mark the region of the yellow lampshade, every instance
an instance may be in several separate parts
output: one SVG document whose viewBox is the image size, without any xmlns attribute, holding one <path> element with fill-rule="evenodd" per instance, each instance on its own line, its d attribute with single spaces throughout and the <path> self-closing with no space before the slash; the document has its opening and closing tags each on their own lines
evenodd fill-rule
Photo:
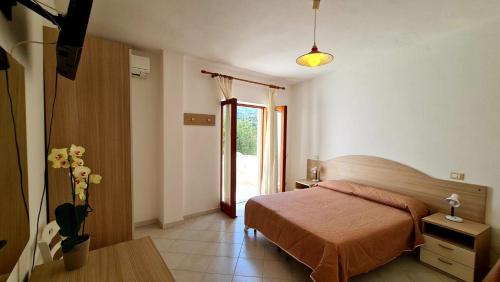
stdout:
<svg viewBox="0 0 500 282">
<path fill-rule="evenodd" d="M 332 62 L 334 58 L 334 56 L 328 53 L 320 52 L 316 46 L 315 44 L 312 49 L 309 53 L 303 55 L 297 58 L 296 62 L 300 65 L 310 67 L 315 67 L 323 65 Z"/>
</svg>

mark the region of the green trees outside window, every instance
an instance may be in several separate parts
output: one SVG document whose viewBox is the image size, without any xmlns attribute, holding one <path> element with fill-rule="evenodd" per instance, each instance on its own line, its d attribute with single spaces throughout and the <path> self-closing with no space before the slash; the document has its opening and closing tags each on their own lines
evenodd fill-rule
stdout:
<svg viewBox="0 0 500 282">
<path fill-rule="evenodd" d="M 241 107 L 237 107 L 237 152 L 238 152 L 244 155 L 257 155 L 257 148 L 258 126 L 258 115 L 260 112 L 260 110 L 255 108 Z"/>
</svg>

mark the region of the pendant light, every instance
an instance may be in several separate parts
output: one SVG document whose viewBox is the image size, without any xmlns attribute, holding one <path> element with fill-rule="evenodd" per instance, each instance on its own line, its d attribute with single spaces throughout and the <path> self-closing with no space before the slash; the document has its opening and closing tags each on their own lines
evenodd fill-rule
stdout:
<svg viewBox="0 0 500 282">
<path fill-rule="evenodd" d="M 319 51 L 319 50 L 316 44 L 316 15 L 319 8 L 319 0 L 314 0 L 313 4 L 314 14 L 314 43 L 312 48 L 310 52 L 299 57 L 296 59 L 297 64 L 308 67 L 315 67 L 327 64 L 333 61 L 334 56 L 328 53 L 323 52 Z"/>
</svg>

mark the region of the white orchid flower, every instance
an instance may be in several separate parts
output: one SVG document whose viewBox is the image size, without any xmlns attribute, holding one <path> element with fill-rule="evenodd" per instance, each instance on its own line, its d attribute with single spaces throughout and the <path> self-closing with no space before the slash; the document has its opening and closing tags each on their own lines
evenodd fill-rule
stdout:
<svg viewBox="0 0 500 282">
<path fill-rule="evenodd" d="M 86 198 L 86 190 L 88 186 L 84 179 L 76 179 L 75 182 L 75 194 L 79 196 L 80 200 L 84 201 Z"/>
<path fill-rule="evenodd" d="M 101 176 L 97 174 L 91 174 L 89 180 L 90 183 L 95 184 L 100 184 L 101 180 L 102 180 L 102 176 Z"/>
<path fill-rule="evenodd" d="M 68 157 L 68 153 L 66 148 L 56 149 L 58 148 L 53 148 L 50 153 L 48 157 L 48 160 L 52 162 L 52 167 L 55 168 L 60 168 L 62 167 L 67 168 L 66 165 Z"/>
<path fill-rule="evenodd" d="M 64 159 L 58 162 L 59 167 L 57 168 L 69 168 L 70 166 L 69 161 L 66 159 Z M 55 167 L 55 163 L 53 163 L 53 167 Z"/>
<path fill-rule="evenodd" d="M 81 146 L 77 146 L 73 144 L 72 144 L 69 151 L 70 156 L 72 156 L 74 158 L 81 158 L 85 152 L 85 148 Z"/>
<path fill-rule="evenodd" d="M 85 190 L 87 189 L 80 187 L 76 187 L 75 192 L 76 196 L 77 194 L 78 196 L 81 201 L 85 201 L 86 197 L 86 195 Z"/>
<path fill-rule="evenodd" d="M 73 176 L 78 179 L 87 179 L 91 172 L 91 169 L 87 167 L 83 166 L 76 166 L 73 172 Z"/>
<path fill-rule="evenodd" d="M 83 159 L 77 158 L 73 158 L 72 161 L 73 161 L 71 166 L 75 168 L 76 167 L 85 165 L 84 164 L 84 163 Z"/>
</svg>

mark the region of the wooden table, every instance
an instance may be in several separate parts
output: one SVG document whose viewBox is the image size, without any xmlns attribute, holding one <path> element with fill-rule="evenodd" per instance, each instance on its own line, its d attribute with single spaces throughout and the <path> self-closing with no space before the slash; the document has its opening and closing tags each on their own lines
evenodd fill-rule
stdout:
<svg viewBox="0 0 500 282">
<path fill-rule="evenodd" d="M 62 281 L 168 281 L 175 281 L 167 266 L 164 262 L 160 254 L 149 237 L 124 242 L 92 251 L 90 252 L 87 265 L 79 269 L 72 271 L 68 271 L 64 270 L 64 262 L 60 260 L 37 266 L 32 273 L 30 281 L 49 281 L 53 282 Z"/>
</svg>

